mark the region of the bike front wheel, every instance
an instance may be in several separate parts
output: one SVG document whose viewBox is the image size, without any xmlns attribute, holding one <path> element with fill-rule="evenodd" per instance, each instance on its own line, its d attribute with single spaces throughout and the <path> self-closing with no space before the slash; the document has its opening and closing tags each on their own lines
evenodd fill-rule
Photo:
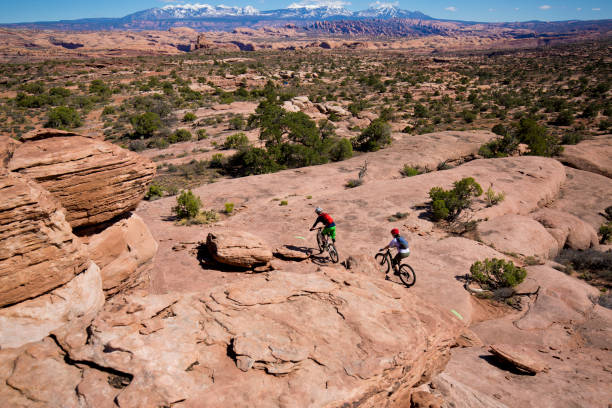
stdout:
<svg viewBox="0 0 612 408">
<path fill-rule="evenodd" d="M 399 275 L 401 281 L 408 287 L 410 287 L 414 285 L 416 281 L 416 276 L 414 270 L 411 266 L 407 264 L 403 264 L 400 268 Z"/>
<path fill-rule="evenodd" d="M 389 272 L 390 268 L 390 264 L 387 256 L 383 253 L 379 253 L 375 255 L 376 264 L 378 265 L 380 272 L 387 274 Z"/>
<path fill-rule="evenodd" d="M 338 263 L 339 259 L 339 256 L 334 244 L 329 244 L 328 247 L 328 251 L 330 258 L 333 263 Z"/>
</svg>

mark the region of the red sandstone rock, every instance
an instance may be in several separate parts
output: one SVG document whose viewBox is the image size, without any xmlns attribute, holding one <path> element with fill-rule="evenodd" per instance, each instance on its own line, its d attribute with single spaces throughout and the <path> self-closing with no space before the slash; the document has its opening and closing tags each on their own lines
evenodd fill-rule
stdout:
<svg viewBox="0 0 612 408">
<path fill-rule="evenodd" d="M 533 213 L 532 217 L 543 225 L 546 229 L 557 241 L 560 249 L 566 247 L 582 250 L 598 245 L 598 238 L 595 229 L 584 221 L 570 214 L 546 208 Z"/>
<path fill-rule="evenodd" d="M 55 198 L 36 183 L 18 174 L 9 173 L 0 177 L 0 189 L 2 197 L 0 201 L 0 306 L 5 306 L 38 296 L 64 284 L 86 269 L 89 263 L 79 239 L 74 235 L 64 216 L 64 211 Z"/>
<path fill-rule="evenodd" d="M 510 346 L 505 344 L 490 345 L 489 351 L 497 356 L 506 362 L 511 364 L 519 369 L 528 373 L 535 374 L 546 370 L 546 366 L 543 362 L 531 355 L 529 350 L 524 347 Z"/>
<path fill-rule="evenodd" d="M 268 245 L 259 238 L 251 233 L 238 231 L 215 231 L 208 234 L 206 242 L 208 249 L 215 260 L 223 264 L 245 268 L 251 268 L 255 266 L 264 265 L 268 263 L 272 258 L 272 252 Z"/>
<path fill-rule="evenodd" d="M 97 224 L 111 219 L 134 208 L 143 196 L 147 185 L 155 175 L 155 166 L 151 161 L 142 158 L 136 154 L 109 143 L 80 136 L 53 137 L 37 139 L 21 144 L 16 150 L 9 164 L 9 169 L 27 176 L 37 181 L 57 198 L 66 210 L 66 218 L 72 227 L 76 227 Z"/>
<path fill-rule="evenodd" d="M 583 141 L 575 145 L 570 145 L 564 146 L 564 150 L 561 154 L 561 161 L 579 169 L 600 174 L 612 179 L 612 135 L 605 135 L 603 136 L 598 136 L 592 139 Z"/>
<path fill-rule="evenodd" d="M 120 220 L 100 233 L 83 239 L 86 244 L 88 255 L 101 269 L 102 282 L 104 290 L 108 296 L 124 290 L 148 283 L 148 276 L 145 272 L 146 267 L 155 255 L 158 246 L 146 225 L 139 216 L 132 214 L 129 218 Z"/>
</svg>

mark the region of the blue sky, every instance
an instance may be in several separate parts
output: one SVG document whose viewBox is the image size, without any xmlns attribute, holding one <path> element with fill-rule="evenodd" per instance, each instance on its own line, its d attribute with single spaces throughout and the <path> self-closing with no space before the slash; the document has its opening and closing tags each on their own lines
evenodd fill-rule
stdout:
<svg viewBox="0 0 612 408">
<path fill-rule="evenodd" d="M 518 0 L 514 1 L 494 0 L 485 1 L 479 0 L 399 0 L 391 3 L 403 9 L 417 10 L 436 18 L 478 21 L 521 21 L 534 20 L 553 21 L 575 19 L 587 20 L 612 18 L 612 2 L 608 0 Z M 243 6 L 250 5 L 260 10 L 283 8 L 294 2 L 306 3 L 323 2 L 334 2 L 343 4 L 347 9 L 358 10 L 367 8 L 375 0 L 237 0 L 209 1 L 147 0 L 11 0 L 0 0 L 0 23 L 24 22 L 99 17 L 121 17 L 133 12 L 169 4 L 200 3 L 215 5 L 222 4 L 234 6 Z"/>
</svg>

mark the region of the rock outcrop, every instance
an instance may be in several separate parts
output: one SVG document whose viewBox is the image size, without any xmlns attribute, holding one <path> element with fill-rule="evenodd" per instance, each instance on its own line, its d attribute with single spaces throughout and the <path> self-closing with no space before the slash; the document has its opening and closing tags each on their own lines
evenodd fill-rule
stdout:
<svg viewBox="0 0 612 408">
<path fill-rule="evenodd" d="M 129 218 L 120 220 L 100 233 L 95 235 L 83 238 L 89 257 L 101 268 L 102 284 L 107 296 L 148 283 L 148 276 L 145 269 L 157 252 L 158 245 L 146 225 L 139 216 L 132 214 Z"/>
<path fill-rule="evenodd" d="M 18 146 L 21 143 L 7 136 L 0 136 L 0 175 L 7 173 L 8 164 L 15 150 Z"/>
<path fill-rule="evenodd" d="M 25 175 L 38 182 L 58 199 L 66 211 L 66 219 L 73 228 L 98 224 L 109 220 L 134 208 L 144 195 L 147 184 L 151 181 L 155 173 L 155 165 L 151 161 L 142 158 L 136 154 L 109 143 L 80 136 L 57 136 L 52 132 L 46 134 L 42 133 L 26 142 L 19 145 L 9 163 L 9 170 Z"/>
<path fill-rule="evenodd" d="M 558 253 L 559 247 L 558 241 L 539 223 L 533 219 L 525 216 L 517 215 L 506 215 L 477 224 L 477 232 L 482 241 L 492 246 L 497 250 L 501 252 L 524 256 L 535 256 L 544 259 L 548 259 L 553 257 Z"/>
<path fill-rule="evenodd" d="M 56 199 L 37 184 L 18 174 L 8 173 L 0 177 L 0 243 L 0 306 L 11 305 L 43 294 L 64 284 L 86 269 L 89 262 L 78 238 L 74 235 L 64 216 L 64 211 Z"/>
<path fill-rule="evenodd" d="M 596 137 L 592 139 L 583 141 L 575 145 L 570 145 L 564 146 L 564 150 L 561 154 L 560 160 L 565 163 L 578 169 L 600 174 L 612 179 L 612 135 L 605 135 Z"/>
<path fill-rule="evenodd" d="M 241 279 L 212 289 L 206 293 L 115 297 L 107 302 L 103 310 L 77 340 L 57 334 L 57 341 L 68 354 L 69 361 L 85 362 L 79 365 L 54 367 L 59 374 L 77 368 L 84 373 L 81 382 L 45 382 L 47 377 L 31 378 L 29 387 L 47 395 L 54 389 L 59 395 L 81 393 L 82 398 L 95 401 L 99 407 L 116 401 L 121 407 L 166 406 L 180 400 L 186 405 L 197 405 L 204 401 L 208 407 L 233 407 L 252 405 L 256 399 L 256 406 L 335 406 L 359 401 L 361 407 L 392 405 L 399 394 L 441 369 L 462 325 L 454 316 L 441 311 L 394 284 L 337 269 L 325 268 L 320 273 L 273 272 Z M 0 354 L 3 365 L 14 366 L 25 357 L 32 367 L 49 360 L 46 354 L 12 353 Z M 122 386 L 111 388 L 103 382 L 95 393 L 97 374 L 90 369 L 105 367 Z M 0 396 L 12 395 L 14 389 L 0 382 Z M 11 377 L 0 370 L 0 378 L 4 378 Z"/>
<path fill-rule="evenodd" d="M 489 347 L 490 352 L 505 362 L 510 364 L 521 370 L 534 375 L 547 369 L 546 365 L 536 357 L 532 356 L 530 350 L 524 347 L 510 346 L 506 344 L 496 344 Z"/>
<path fill-rule="evenodd" d="M 12 306 L 0 308 L 0 348 L 19 347 L 25 344 L 41 340 L 54 330 L 59 329 L 70 323 L 74 323 L 80 320 L 91 321 L 104 304 L 104 297 L 102 289 L 102 283 L 98 266 L 92 262 L 87 270 L 57 289 L 33 299 L 24 301 Z"/>
<path fill-rule="evenodd" d="M 267 264 L 272 258 L 272 252 L 269 246 L 258 237 L 248 232 L 234 231 L 215 231 L 209 233 L 207 237 L 206 244 L 210 253 L 216 261 L 222 264 L 244 268 L 250 268 Z"/>
<path fill-rule="evenodd" d="M 532 213 L 532 217 L 543 225 L 550 234 L 557 240 L 559 249 L 560 250 L 567 246 L 572 249 L 583 250 L 598 245 L 598 240 L 597 233 L 593 227 L 580 219 L 570 214 L 546 208 Z"/>
</svg>

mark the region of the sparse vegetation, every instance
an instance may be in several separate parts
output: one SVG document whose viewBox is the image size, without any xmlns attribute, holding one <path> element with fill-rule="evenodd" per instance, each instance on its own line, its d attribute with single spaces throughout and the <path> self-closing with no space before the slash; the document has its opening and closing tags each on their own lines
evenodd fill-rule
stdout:
<svg viewBox="0 0 612 408">
<path fill-rule="evenodd" d="M 173 210 L 176 215 L 179 219 L 193 219 L 200 213 L 200 209 L 202 205 L 200 197 L 193 194 L 191 190 L 187 190 L 182 192 L 177 198 L 177 203 Z"/>
<path fill-rule="evenodd" d="M 468 177 L 454 183 L 454 188 L 450 190 L 445 190 L 440 187 L 435 187 L 430 190 L 429 194 L 431 201 L 431 206 L 433 219 L 437 221 L 444 220 L 453 221 L 460 215 L 462 211 L 470 207 L 472 203 L 473 198 L 480 196 L 483 191 L 481 187 L 472 177 Z"/>
<path fill-rule="evenodd" d="M 491 290 L 502 288 L 514 287 L 522 282 L 528 274 L 524 268 L 515 266 L 513 262 L 495 258 L 491 259 L 486 258 L 482 261 L 477 261 L 470 267 L 470 271 L 472 279 L 478 282 L 484 288 Z"/>
</svg>

